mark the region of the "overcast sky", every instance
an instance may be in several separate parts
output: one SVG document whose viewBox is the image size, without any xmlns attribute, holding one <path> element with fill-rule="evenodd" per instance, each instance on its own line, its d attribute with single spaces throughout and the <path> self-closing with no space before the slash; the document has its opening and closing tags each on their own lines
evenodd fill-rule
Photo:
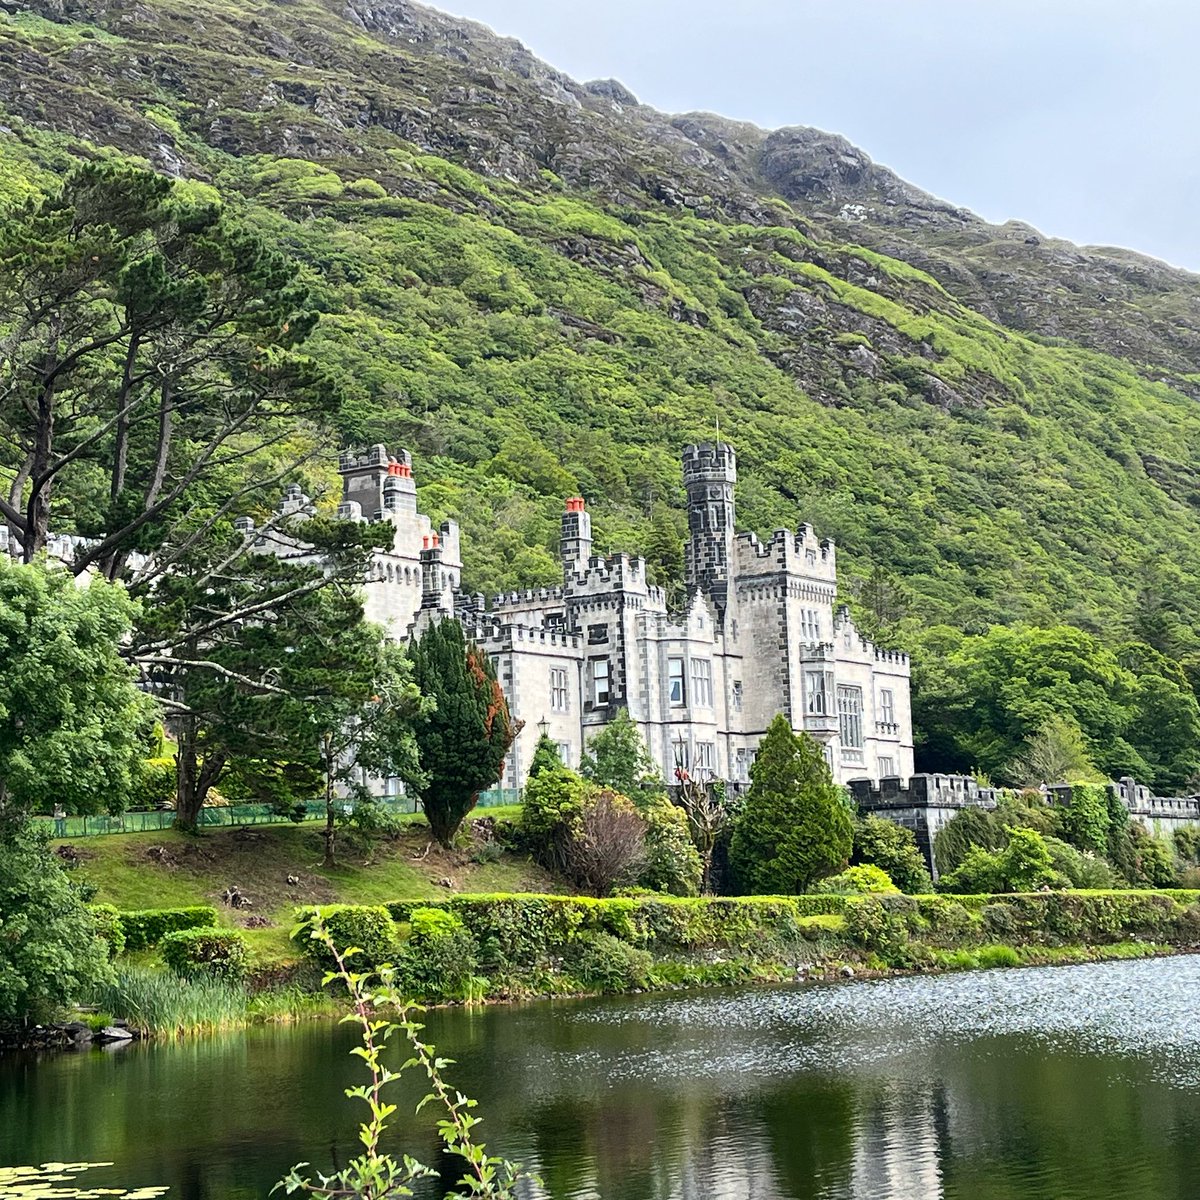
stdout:
<svg viewBox="0 0 1200 1200">
<path fill-rule="evenodd" d="M 1014 217 L 1076 242 L 1128 246 L 1200 272 L 1200 0 L 447 0 L 437 6 L 483 21 L 579 80 L 615 76 L 647 103 L 665 111 L 709 110 L 769 127 L 801 123 L 839 132 L 914 184 L 998 222 Z"/>
</svg>

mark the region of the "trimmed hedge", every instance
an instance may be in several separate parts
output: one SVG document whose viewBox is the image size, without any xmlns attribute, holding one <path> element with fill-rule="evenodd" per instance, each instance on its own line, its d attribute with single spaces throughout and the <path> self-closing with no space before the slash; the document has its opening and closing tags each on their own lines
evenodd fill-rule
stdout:
<svg viewBox="0 0 1200 1200">
<path fill-rule="evenodd" d="M 214 908 L 206 906 L 183 907 L 123 912 L 119 914 L 119 922 L 126 950 L 138 950 L 158 945 L 167 934 L 189 929 L 215 927 L 218 922 L 218 913 Z"/>
<path fill-rule="evenodd" d="M 231 929 L 191 928 L 166 934 L 160 942 L 160 954 L 167 966 L 178 975 L 191 979 L 202 978 L 214 978 L 230 982 L 243 982 L 246 976 L 248 964 L 246 943 L 240 932 Z"/>
<path fill-rule="evenodd" d="M 374 969 L 386 963 L 394 962 L 397 952 L 397 933 L 389 910 L 383 906 L 339 905 L 297 909 L 298 918 L 306 921 L 315 911 L 320 914 L 337 950 L 342 954 L 353 947 L 360 951 L 348 962 L 349 970 L 356 971 Z M 306 930 L 298 934 L 303 941 L 303 949 L 327 968 L 334 966 L 332 959 L 321 942 L 311 939 Z"/>
<path fill-rule="evenodd" d="M 555 957 L 578 936 L 604 933 L 657 954 L 719 950 L 769 953 L 774 947 L 797 944 L 803 937 L 799 921 L 802 916 L 837 914 L 847 897 L 811 897 L 681 898 L 665 896 L 605 898 L 495 894 L 454 896 L 434 901 L 398 901 L 385 906 L 395 920 L 406 922 L 416 908 L 441 908 L 455 913 L 476 938 L 483 970 L 541 966 L 548 957 Z M 830 901 L 834 904 L 807 905 L 810 900 Z"/>
<path fill-rule="evenodd" d="M 361 946 L 364 968 L 392 961 L 414 994 L 428 1001 L 469 998 L 479 990 L 506 995 L 613 989 L 624 979 L 633 988 L 646 979 L 699 978 L 719 965 L 738 969 L 745 978 L 777 976 L 802 962 L 860 960 L 877 968 L 932 965 L 961 949 L 977 962 L 1009 961 L 1014 951 L 981 952 L 999 945 L 1037 948 L 1097 946 L 1140 940 L 1176 945 L 1200 945 L 1200 891 L 1071 891 L 1008 895 L 818 895 L 729 898 L 677 898 L 658 894 L 604 899 L 534 894 L 457 895 L 433 900 L 402 900 L 382 906 L 336 906 L 320 909 L 338 947 Z M 314 910 L 297 910 L 302 919 Z M 308 949 L 320 957 L 318 943 Z"/>
</svg>

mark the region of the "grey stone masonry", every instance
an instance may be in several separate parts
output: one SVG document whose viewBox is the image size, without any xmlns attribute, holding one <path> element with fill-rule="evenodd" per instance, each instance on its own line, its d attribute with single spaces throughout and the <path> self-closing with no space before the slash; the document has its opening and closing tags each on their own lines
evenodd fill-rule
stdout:
<svg viewBox="0 0 1200 1200">
<path fill-rule="evenodd" d="M 596 556 L 586 501 L 567 497 L 561 519 L 562 585 L 488 597 L 463 592 L 458 526 L 446 521 L 437 528 L 418 510 L 412 458 L 379 445 L 341 455 L 342 519 L 391 522 L 395 529 L 392 548 L 376 555 L 365 585 L 367 616 L 403 639 L 445 616 L 457 617 L 492 658 L 514 716 L 525 724 L 507 762 L 503 786 L 522 786 L 541 726 L 557 744 L 569 765 L 577 766 L 588 741 L 627 708 L 668 783 L 682 770 L 694 777 L 745 785 L 758 741 L 778 712 L 821 744 L 836 780 L 911 774 L 913 767 L 908 658 L 876 647 L 858 632 L 847 610 L 837 607 L 836 547 L 805 525 L 775 532 L 766 542 L 736 530 L 737 457 L 731 445 L 720 442 L 688 445 L 681 454 L 689 530 L 685 554 L 687 594 L 680 611 L 669 611 L 664 589 L 651 579 L 645 560 L 631 555 Z M 284 503 L 300 506 L 308 501 L 295 488 Z"/>
<path fill-rule="evenodd" d="M 973 778 L 953 775 L 919 774 L 906 781 L 893 777 L 878 780 L 856 779 L 848 783 L 858 811 L 884 817 L 912 831 L 935 880 L 938 873 L 933 852 L 936 835 L 959 812 L 968 807 L 995 809 L 1001 789 L 979 787 Z M 1200 796 L 1168 798 L 1154 796 L 1148 788 L 1127 777 L 1107 784 L 1109 792 L 1119 799 L 1131 817 L 1155 835 L 1170 834 L 1182 827 L 1200 824 Z M 1054 784 L 1041 788 L 1048 802 L 1064 807 L 1071 802 L 1072 788 L 1066 784 Z"/>
</svg>

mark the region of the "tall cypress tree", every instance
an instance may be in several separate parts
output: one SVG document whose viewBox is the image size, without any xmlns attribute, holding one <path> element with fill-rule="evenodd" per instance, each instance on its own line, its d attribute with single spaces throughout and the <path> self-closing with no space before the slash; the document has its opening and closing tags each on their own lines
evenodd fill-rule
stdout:
<svg viewBox="0 0 1200 1200">
<path fill-rule="evenodd" d="M 735 827 L 730 848 L 730 860 L 739 886 L 748 893 L 788 894 L 805 892 L 818 880 L 838 870 L 848 859 L 854 839 L 851 817 L 818 744 L 805 734 L 795 735 L 783 714 L 775 716 L 760 745 L 751 772 L 752 784 Z"/>
<path fill-rule="evenodd" d="M 430 625 L 409 647 L 414 682 L 423 695 L 435 701 L 435 708 L 415 721 L 415 729 L 422 769 L 427 778 L 422 802 L 434 836 L 443 846 L 449 847 L 463 820 L 476 805 L 480 791 L 499 782 L 505 757 L 519 729 L 512 720 L 489 657 L 466 639 L 459 622 L 448 619 Z"/>
</svg>

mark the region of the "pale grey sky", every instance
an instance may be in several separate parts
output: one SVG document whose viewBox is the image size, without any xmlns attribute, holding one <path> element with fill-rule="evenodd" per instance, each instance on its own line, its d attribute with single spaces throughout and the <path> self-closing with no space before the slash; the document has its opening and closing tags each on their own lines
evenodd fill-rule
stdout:
<svg viewBox="0 0 1200 1200">
<path fill-rule="evenodd" d="M 617 77 L 644 101 L 666 111 L 709 110 L 769 127 L 801 123 L 840 133 L 914 184 L 998 222 L 1014 217 L 1076 242 L 1127 246 L 1200 272 L 1200 0 L 602 0 L 442 0 L 440 7 L 482 21 L 501 33 L 517 37 L 544 59 L 577 78 Z"/>
</svg>

